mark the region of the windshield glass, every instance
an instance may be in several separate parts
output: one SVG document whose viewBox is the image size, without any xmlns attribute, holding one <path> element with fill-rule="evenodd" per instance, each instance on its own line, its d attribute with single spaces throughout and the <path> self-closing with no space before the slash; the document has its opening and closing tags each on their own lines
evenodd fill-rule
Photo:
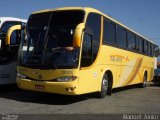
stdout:
<svg viewBox="0 0 160 120">
<path fill-rule="evenodd" d="M 83 22 L 84 15 L 83 11 L 76 10 L 76 11 L 71 10 L 73 11 L 68 10 L 70 11 L 59 11 L 46 13 L 34 14 L 30 16 L 28 21 L 27 28 L 27 36 L 22 48 L 23 56 L 21 56 L 21 60 L 19 62 L 20 65 L 25 66 L 39 68 L 48 68 L 55 69 L 62 68 L 74 68 L 78 66 L 78 63 L 79 49 L 73 47 L 73 33 L 75 28 L 79 23 Z"/>
</svg>

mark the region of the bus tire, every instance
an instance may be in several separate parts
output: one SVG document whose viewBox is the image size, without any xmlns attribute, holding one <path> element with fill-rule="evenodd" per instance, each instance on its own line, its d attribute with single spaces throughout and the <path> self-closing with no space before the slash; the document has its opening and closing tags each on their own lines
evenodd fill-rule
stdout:
<svg viewBox="0 0 160 120">
<path fill-rule="evenodd" d="M 105 73 L 102 79 L 101 86 L 101 91 L 97 93 L 97 97 L 100 98 L 104 98 L 106 95 L 107 94 L 110 92 L 109 87 L 110 89 L 110 84 L 108 75 Z"/>
<path fill-rule="evenodd" d="M 140 87 L 143 88 L 145 88 L 147 85 L 147 74 L 146 71 L 143 77 L 143 84 L 142 82 Z"/>
</svg>

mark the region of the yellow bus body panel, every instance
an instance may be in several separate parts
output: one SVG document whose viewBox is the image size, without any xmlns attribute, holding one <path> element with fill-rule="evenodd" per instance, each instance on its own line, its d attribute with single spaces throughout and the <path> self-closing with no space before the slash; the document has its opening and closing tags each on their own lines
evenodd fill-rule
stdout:
<svg viewBox="0 0 160 120">
<path fill-rule="evenodd" d="M 20 88 L 28 90 L 37 91 L 46 92 L 62 94 L 71 94 L 69 95 L 75 94 L 79 94 L 78 87 L 78 77 L 76 80 L 69 82 L 56 82 L 51 80 L 55 80 L 57 78 L 64 76 L 77 76 L 77 70 L 66 70 L 68 69 L 61 70 L 63 69 L 57 70 L 48 70 L 32 69 L 21 67 L 19 67 L 17 68 L 18 72 L 19 72 L 27 76 L 29 78 L 25 79 L 21 79 L 17 77 L 17 83 Z M 42 89 L 38 89 L 34 87 L 37 85 L 45 87 Z M 73 89 L 75 90 L 72 90 Z"/>
</svg>

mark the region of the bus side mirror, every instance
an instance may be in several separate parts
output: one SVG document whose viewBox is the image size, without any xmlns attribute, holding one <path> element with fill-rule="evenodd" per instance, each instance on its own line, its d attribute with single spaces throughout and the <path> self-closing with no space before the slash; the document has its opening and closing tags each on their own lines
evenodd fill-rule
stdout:
<svg viewBox="0 0 160 120">
<path fill-rule="evenodd" d="M 10 45 L 11 43 L 11 37 L 12 33 L 16 30 L 21 30 L 21 25 L 15 25 L 11 27 L 10 27 L 7 33 L 6 38 L 6 45 Z"/>
<path fill-rule="evenodd" d="M 81 43 L 82 34 L 85 27 L 85 24 L 83 23 L 79 23 L 81 24 L 78 24 L 74 31 L 73 36 L 73 47 L 80 47 Z"/>
</svg>

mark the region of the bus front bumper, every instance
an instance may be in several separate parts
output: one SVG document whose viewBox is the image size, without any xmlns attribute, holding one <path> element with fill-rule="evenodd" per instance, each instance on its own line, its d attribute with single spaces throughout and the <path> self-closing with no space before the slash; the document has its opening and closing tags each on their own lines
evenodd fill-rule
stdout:
<svg viewBox="0 0 160 120">
<path fill-rule="evenodd" d="M 17 84 L 19 88 L 26 90 L 37 91 L 42 92 L 53 93 L 67 95 L 79 95 L 77 91 L 78 91 L 77 88 L 78 84 L 77 86 L 78 83 L 77 80 L 70 82 L 56 82 L 40 81 L 34 81 L 27 79 L 25 79 L 17 78 Z"/>
</svg>

